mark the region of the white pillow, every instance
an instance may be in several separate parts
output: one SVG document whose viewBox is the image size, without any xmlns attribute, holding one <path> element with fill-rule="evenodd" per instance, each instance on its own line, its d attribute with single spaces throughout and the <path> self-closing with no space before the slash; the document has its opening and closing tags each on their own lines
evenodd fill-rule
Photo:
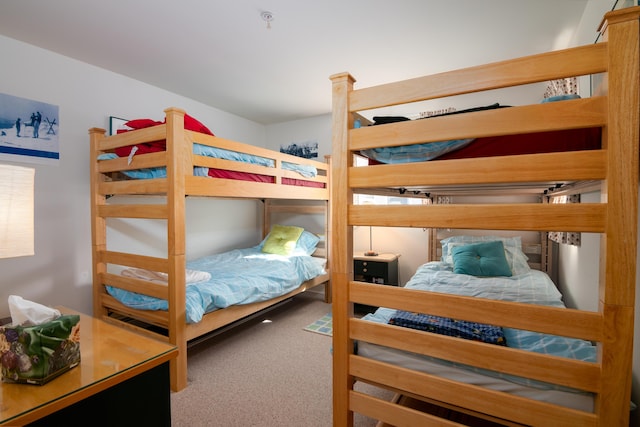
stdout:
<svg viewBox="0 0 640 427">
<path fill-rule="evenodd" d="M 143 279 L 159 283 L 167 284 L 168 280 L 168 274 L 166 273 L 153 271 L 145 269 L 131 267 L 121 271 L 121 275 L 128 277 Z M 185 269 L 185 281 L 187 284 L 210 280 L 211 276 L 210 272 Z"/>
</svg>

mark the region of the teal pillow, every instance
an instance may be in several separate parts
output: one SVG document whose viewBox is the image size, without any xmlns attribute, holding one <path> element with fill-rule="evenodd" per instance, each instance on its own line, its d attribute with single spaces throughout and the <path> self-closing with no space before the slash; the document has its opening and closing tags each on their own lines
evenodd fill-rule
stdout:
<svg viewBox="0 0 640 427">
<path fill-rule="evenodd" d="M 304 229 L 300 227 L 292 226 L 274 225 L 266 239 L 262 248 L 262 252 L 281 255 L 291 255 L 296 247 L 297 242 L 304 230 Z"/>
<path fill-rule="evenodd" d="M 471 275 L 481 277 L 487 277 L 502 276 L 511 277 L 512 273 L 506 258 L 504 250 L 504 244 L 500 241 L 491 241 L 460 246 L 456 246 L 452 248 L 452 254 L 454 269 L 454 273 Z"/>
<path fill-rule="evenodd" d="M 442 248 L 442 261 L 453 266 L 452 254 L 451 250 L 455 246 L 499 240 L 503 243 L 505 250 L 505 255 L 511 269 L 512 275 L 520 275 L 531 271 L 528 262 L 528 258 L 522 251 L 521 236 L 507 237 L 485 235 L 477 236 L 455 235 L 441 240 Z"/>
</svg>

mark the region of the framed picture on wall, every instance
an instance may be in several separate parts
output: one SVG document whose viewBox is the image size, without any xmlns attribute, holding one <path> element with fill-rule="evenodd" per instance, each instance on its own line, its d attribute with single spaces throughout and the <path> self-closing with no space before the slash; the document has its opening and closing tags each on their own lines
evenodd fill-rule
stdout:
<svg viewBox="0 0 640 427">
<path fill-rule="evenodd" d="M 312 140 L 308 141 L 302 142 L 295 143 L 295 142 L 288 145 L 280 145 L 280 152 L 296 156 L 310 159 L 318 157 L 318 147 L 319 145 L 317 140 Z"/>
<path fill-rule="evenodd" d="M 33 163 L 56 164 L 60 159 L 59 134 L 59 107 L 45 102 L 0 93 L 0 159 L 14 161 Z"/>
<path fill-rule="evenodd" d="M 113 116 L 110 116 L 109 121 L 109 135 L 113 135 L 117 133 L 117 130 L 130 120 L 126 119 L 125 119 Z"/>
</svg>

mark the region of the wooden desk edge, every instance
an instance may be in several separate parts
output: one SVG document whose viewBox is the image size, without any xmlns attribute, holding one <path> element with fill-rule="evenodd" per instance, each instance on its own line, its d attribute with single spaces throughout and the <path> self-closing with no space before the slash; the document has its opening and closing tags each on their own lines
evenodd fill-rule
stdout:
<svg viewBox="0 0 640 427">
<path fill-rule="evenodd" d="M 121 383 L 139 374 L 154 368 L 168 361 L 177 356 L 178 349 L 174 348 L 156 358 L 134 366 L 116 376 L 107 378 L 99 382 L 86 387 L 73 394 L 67 395 L 55 401 L 40 407 L 31 412 L 16 417 L 5 422 L 0 423 L 0 426 L 20 426 L 31 423 L 76 403 L 84 399 L 97 394 L 113 386 Z M 115 381 L 114 377 L 118 377 L 118 381 Z M 146 369 L 141 369 L 142 365 Z"/>
</svg>

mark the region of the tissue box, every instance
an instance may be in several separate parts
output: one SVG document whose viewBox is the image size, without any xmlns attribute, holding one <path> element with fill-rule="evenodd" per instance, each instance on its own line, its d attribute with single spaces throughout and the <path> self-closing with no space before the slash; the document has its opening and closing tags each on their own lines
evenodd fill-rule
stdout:
<svg viewBox="0 0 640 427">
<path fill-rule="evenodd" d="M 80 354 L 79 315 L 63 315 L 51 321 L 37 325 L 7 326 L 0 327 L 0 363 L 3 381 L 15 383 L 44 384 L 79 364 L 80 360 Z"/>
</svg>

